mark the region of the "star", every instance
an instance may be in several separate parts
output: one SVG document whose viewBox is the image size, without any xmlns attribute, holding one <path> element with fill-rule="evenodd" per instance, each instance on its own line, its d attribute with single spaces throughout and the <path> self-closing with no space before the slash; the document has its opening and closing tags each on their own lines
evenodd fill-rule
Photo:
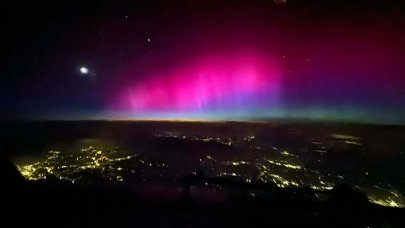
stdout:
<svg viewBox="0 0 405 228">
<path fill-rule="evenodd" d="M 84 67 L 81 67 L 80 69 L 80 73 L 83 74 L 88 74 L 89 72 L 88 68 Z"/>
</svg>

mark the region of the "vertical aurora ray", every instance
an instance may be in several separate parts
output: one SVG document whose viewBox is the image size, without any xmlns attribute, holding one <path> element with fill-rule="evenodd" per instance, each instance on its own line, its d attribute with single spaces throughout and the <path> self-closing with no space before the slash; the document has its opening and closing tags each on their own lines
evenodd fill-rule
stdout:
<svg viewBox="0 0 405 228">
<path fill-rule="evenodd" d="M 235 55 L 218 55 L 200 58 L 190 63 L 181 65 L 163 74 L 157 74 L 146 77 L 141 81 L 129 86 L 119 98 L 119 109 L 124 110 L 134 116 L 166 116 L 172 114 L 182 116 L 197 117 L 227 115 L 231 113 L 235 116 L 252 115 L 255 110 L 266 108 L 278 108 L 282 103 L 280 99 L 281 95 L 280 71 L 278 63 L 269 56 L 257 54 L 246 53 Z"/>
</svg>

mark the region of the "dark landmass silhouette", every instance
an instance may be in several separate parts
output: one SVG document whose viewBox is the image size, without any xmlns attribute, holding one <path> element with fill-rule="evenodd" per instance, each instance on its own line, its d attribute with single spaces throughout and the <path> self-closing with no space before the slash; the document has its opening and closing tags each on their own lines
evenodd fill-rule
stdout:
<svg viewBox="0 0 405 228">
<path fill-rule="evenodd" d="M 237 149 L 215 141 L 184 140 L 175 132 L 209 133 L 226 136 L 231 134 L 244 136 L 240 129 L 257 132 L 256 137 L 264 141 L 273 140 L 271 145 L 280 146 L 285 144 L 298 148 L 306 142 L 287 124 L 279 125 L 275 123 L 262 124 L 248 123 L 212 123 L 208 124 L 145 122 L 50 122 L 1 123 L 0 140 L 0 175 L 2 183 L 0 188 L 2 210 L 0 223 L 2 227 L 12 226 L 53 227 L 57 226 L 68 227 L 310 227 L 404 227 L 405 209 L 385 207 L 370 203 L 365 194 L 344 183 L 337 185 L 332 190 L 318 190 L 307 187 L 289 187 L 281 188 L 271 182 L 265 183 L 254 180 L 248 182 L 227 177 L 212 176 L 199 166 L 198 159 L 209 151 L 216 154 L 218 160 L 224 161 L 226 154 L 236 155 L 246 151 L 256 153 L 243 144 Z M 64 142 L 68 144 L 77 139 L 96 137 L 109 139 L 114 138 L 124 146 L 133 145 L 139 151 L 145 151 L 151 160 L 163 155 L 167 163 L 179 162 L 186 171 L 193 170 L 176 179 L 180 192 L 174 197 L 165 197 L 164 194 L 171 191 L 165 183 L 159 185 L 145 184 L 142 191 L 136 191 L 131 187 L 139 183 L 129 178 L 131 184 L 106 181 L 97 170 L 83 170 L 77 176 L 88 177 L 84 183 L 75 184 L 52 175 L 47 175 L 45 180 L 29 181 L 24 179 L 10 159 L 23 152 L 35 154 L 46 149 L 48 145 L 57 142 Z M 363 126 L 348 124 L 321 123 L 308 125 L 303 123 L 291 125 L 296 129 L 309 129 L 313 136 L 328 129 L 351 132 L 374 145 L 354 151 L 338 148 L 340 152 L 327 154 L 331 160 L 330 165 L 334 165 L 336 160 L 348 157 L 355 161 L 359 160 L 360 153 L 370 153 L 369 148 L 384 149 L 384 153 L 389 153 L 402 144 L 404 135 L 404 128 L 395 126 Z M 211 195 L 205 190 L 211 187 L 227 189 L 225 195 L 217 194 Z M 148 137 L 168 129 L 176 137 Z M 354 169 L 352 164 L 347 163 L 342 169 Z M 401 169 L 395 172 L 402 173 Z"/>
<path fill-rule="evenodd" d="M 191 174 L 182 178 L 184 191 L 182 196 L 174 200 L 146 199 L 123 188 L 106 186 L 102 183 L 93 182 L 91 186 L 81 187 L 51 176 L 45 180 L 33 182 L 23 180 L 18 171 L 6 156 L 2 155 L 0 159 L 2 184 L 1 191 L 3 226 L 9 222 L 15 226 L 39 226 L 104 227 L 108 226 L 117 227 L 229 227 L 257 226 L 282 227 L 402 227 L 404 210 L 396 208 L 386 208 L 369 203 L 365 195 L 347 185 L 340 185 L 329 191 L 319 191 L 308 188 L 280 188 L 273 184 L 253 183 L 248 183 L 217 178 L 205 177 L 202 171 L 197 170 L 195 174 Z M 234 189 L 235 193 L 228 196 L 226 202 L 216 203 L 205 202 L 194 198 L 189 193 L 190 187 L 206 183 Z M 245 193 L 252 190 L 266 193 L 266 197 L 248 197 Z M 325 199 L 321 202 L 314 199 L 320 194 Z"/>
</svg>

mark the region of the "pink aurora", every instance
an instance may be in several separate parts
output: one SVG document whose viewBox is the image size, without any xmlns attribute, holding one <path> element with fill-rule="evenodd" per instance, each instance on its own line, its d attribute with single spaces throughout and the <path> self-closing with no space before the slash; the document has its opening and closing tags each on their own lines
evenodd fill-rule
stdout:
<svg viewBox="0 0 405 228">
<path fill-rule="evenodd" d="M 229 56 L 219 55 L 201 58 L 175 68 L 163 74 L 159 74 L 148 75 L 127 88 L 120 98 L 119 105 L 123 109 L 141 113 L 150 112 L 200 112 L 216 110 L 221 110 L 223 106 L 233 109 L 240 107 L 252 107 L 245 103 L 256 102 L 267 104 L 278 101 L 280 90 L 280 70 L 276 61 L 272 58 L 268 56 L 253 54 L 241 54 Z"/>
</svg>

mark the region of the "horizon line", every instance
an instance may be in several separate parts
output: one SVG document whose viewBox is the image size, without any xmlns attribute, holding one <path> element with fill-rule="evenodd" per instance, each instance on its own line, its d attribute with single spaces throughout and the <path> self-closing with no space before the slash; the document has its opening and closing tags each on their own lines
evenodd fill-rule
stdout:
<svg viewBox="0 0 405 228">
<path fill-rule="evenodd" d="M 182 123 L 231 123 L 229 122 L 238 123 L 313 123 L 318 122 L 318 123 L 341 124 L 370 125 L 387 126 L 405 126 L 405 123 L 388 123 L 372 121 L 358 121 L 343 119 L 331 119 L 329 120 L 321 118 L 269 118 L 235 119 L 215 119 L 193 118 L 118 118 L 114 119 L 110 118 L 103 118 L 97 119 L 93 118 L 85 119 L 71 119 L 55 118 L 51 119 L 44 118 L 42 119 L 18 119 L 0 120 L 0 122 L 64 122 L 159 122 Z"/>
</svg>

